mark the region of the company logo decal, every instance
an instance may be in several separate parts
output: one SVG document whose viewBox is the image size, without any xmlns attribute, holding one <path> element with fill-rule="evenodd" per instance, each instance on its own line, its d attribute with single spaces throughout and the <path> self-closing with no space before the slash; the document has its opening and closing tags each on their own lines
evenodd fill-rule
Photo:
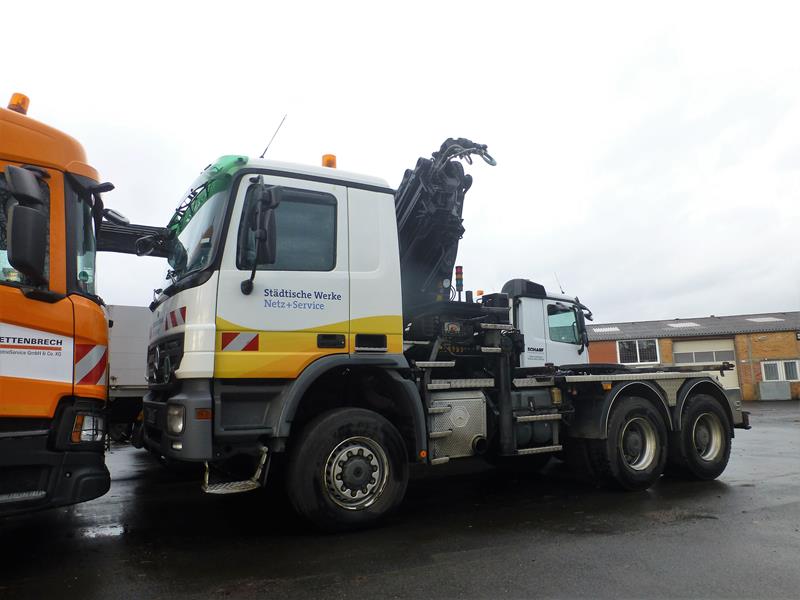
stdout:
<svg viewBox="0 0 800 600">
<path fill-rule="evenodd" d="M 0 322 L 0 377 L 8 377 L 67 383 L 73 383 L 73 339 L 59 334 Z"/>
<path fill-rule="evenodd" d="M 259 340 L 258 333 L 247 332 L 245 333 L 223 332 L 221 335 L 221 347 L 222 351 L 259 351 Z"/>
<path fill-rule="evenodd" d="M 26 337 L 8 336 L 0 336 L 0 349 L 7 350 L 36 351 L 62 351 L 63 343 L 63 339 L 59 338 Z"/>
<path fill-rule="evenodd" d="M 310 290 L 297 290 L 282 288 L 265 288 L 263 295 L 264 308 L 271 309 L 296 310 L 308 310 L 321 311 L 326 309 L 326 303 L 337 303 L 342 301 L 342 294 L 334 291 Z"/>
</svg>

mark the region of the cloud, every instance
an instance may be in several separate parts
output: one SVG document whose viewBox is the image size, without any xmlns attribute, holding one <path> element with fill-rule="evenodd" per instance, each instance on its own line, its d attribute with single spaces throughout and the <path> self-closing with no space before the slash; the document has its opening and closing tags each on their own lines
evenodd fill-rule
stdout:
<svg viewBox="0 0 800 600">
<path fill-rule="evenodd" d="M 570 5 L 405 2 L 398 10 L 374 4 L 292 3 L 282 6 L 245 1 L 226 11 L 217 3 L 139 3 L 132 5 L 30 2 L 7 7 L 5 22 L 25 22 L 30 13 L 45 14 L 32 39 L 26 28 L 7 28 L 4 40 L 9 47 L 26 48 L 25 59 L 10 61 L 3 70 L 8 92 L 25 90 L 32 97 L 31 114 L 80 138 L 95 166 L 118 187 L 105 200 L 138 222 L 165 224 L 187 186 L 204 166 L 223 153 L 259 154 L 285 112 L 290 113 L 269 154 L 274 159 L 317 164 L 322 153 L 336 152 L 340 168 L 374 174 L 397 186 L 404 171 L 450 136 L 467 136 L 488 145 L 500 164 L 494 169 L 478 163 L 470 169 L 476 180 L 467 197 L 459 262 L 464 264 L 467 287 L 495 290 L 511 277 L 528 277 L 556 289 L 555 277 L 593 308 L 599 320 L 630 320 L 793 309 L 800 307 L 797 231 L 800 184 L 800 40 L 795 32 L 799 9 L 791 2 L 752 9 L 725 3 L 671 3 L 660 8 L 635 3 Z M 164 261 L 104 255 L 99 261 L 99 290 L 110 303 L 147 304 L 153 288 L 163 286 Z"/>
</svg>

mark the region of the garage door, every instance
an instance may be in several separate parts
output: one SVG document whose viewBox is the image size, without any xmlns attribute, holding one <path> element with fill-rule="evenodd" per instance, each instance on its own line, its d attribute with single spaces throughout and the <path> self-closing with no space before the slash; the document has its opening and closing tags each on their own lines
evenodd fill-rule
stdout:
<svg viewBox="0 0 800 600">
<path fill-rule="evenodd" d="M 726 361 L 734 364 L 734 370 L 726 371 L 720 381 L 725 389 L 739 389 L 739 384 L 733 339 L 716 339 L 714 340 L 679 341 L 673 341 L 673 360 L 676 365 L 711 364 Z"/>
</svg>

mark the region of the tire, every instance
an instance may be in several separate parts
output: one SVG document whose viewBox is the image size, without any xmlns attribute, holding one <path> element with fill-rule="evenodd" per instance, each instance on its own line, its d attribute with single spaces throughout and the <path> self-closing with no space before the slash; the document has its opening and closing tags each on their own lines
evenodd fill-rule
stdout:
<svg viewBox="0 0 800 600">
<path fill-rule="evenodd" d="M 722 405 L 714 397 L 704 394 L 699 394 L 689 398 L 684 405 L 681 420 L 681 429 L 672 434 L 669 459 L 671 471 L 687 478 L 699 480 L 714 480 L 725 470 L 729 460 L 731 448 L 731 428 L 728 416 Z"/>
<path fill-rule="evenodd" d="M 319 416 L 306 426 L 298 441 L 290 450 L 286 476 L 287 495 L 295 511 L 323 530 L 339 531 L 363 528 L 372 525 L 396 509 L 404 497 L 408 481 L 408 462 L 405 444 L 398 430 L 384 417 L 370 410 L 352 408 L 336 409 Z"/>
<path fill-rule="evenodd" d="M 609 417 L 607 440 L 588 440 L 588 454 L 595 477 L 601 481 L 611 483 L 625 490 L 634 491 L 644 490 L 656 483 L 664 471 L 668 454 L 668 444 L 667 429 L 662 416 L 654 405 L 644 398 L 630 396 L 621 398 L 615 402 Z"/>
</svg>

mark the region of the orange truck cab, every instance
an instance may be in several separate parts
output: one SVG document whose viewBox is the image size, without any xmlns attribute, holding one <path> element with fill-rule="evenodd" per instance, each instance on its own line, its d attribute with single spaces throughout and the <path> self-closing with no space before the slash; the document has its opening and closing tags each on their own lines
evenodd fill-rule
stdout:
<svg viewBox="0 0 800 600">
<path fill-rule="evenodd" d="M 108 321 L 100 298 L 95 293 L 96 230 L 105 214 L 100 193 L 114 188 L 111 184 L 100 184 L 97 172 L 87 164 L 83 147 L 70 136 L 26 116 L 28 99 L 16 93 L 8 109 L 0 108 L 0 516 L 91 500 L 109 491 L 110 477 L 104 459 L 106 422 Z M 111 218 L 123 218 L 112 212 Z"/>
</svg>

